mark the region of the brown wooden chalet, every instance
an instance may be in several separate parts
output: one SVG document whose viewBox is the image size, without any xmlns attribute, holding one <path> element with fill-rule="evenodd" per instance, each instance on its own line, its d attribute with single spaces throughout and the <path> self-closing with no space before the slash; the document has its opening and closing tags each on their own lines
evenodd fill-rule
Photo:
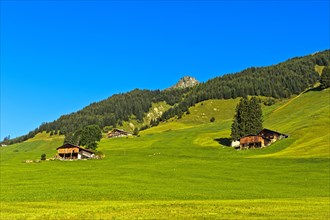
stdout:
<svg viewBox="0 0 330 220">
<path fill-rule="evenodd" d="M 241 138 L 240 139 L 240 149 L 260 148 L 265 146 L 265 142 L 264 138 L 258 135 L 249 135 Z"/>
<path fill-rule="evenodd" d="M 239 145 L 235 146 L 235 148 L 244 149 L 257 148 L 261 148 L 269 145 L 277 141 L 288 137 L 288 135 L 280 133 L 279 132 L 268 129 L 263 129 L 255 135 L 250 135 L 243 137 L 239 139 Z"/>
<path fill-rule="evenodd" d="M 279 132 L 264 128 L 264 129 L 257 134 L 265 139 L 265 145 L 267 146 L 273 143 L 278 140 L 285 139 L 283 138 L 288 138 L 288 135 L 286 134 L 279 133 Z"/>
<path fill-rule="evenodd" d="M 67 143 L 57 148 L 58 156 L 62 159 L 66 160 L 67 159 L 79 159 L 92 158 L 94 155 L 94 151 L 77 146 L 72 144 Z"/>
<path fill-rule="evenodd" d="M 109 131 L 107 135 L 108 135 L 108 138 L 119 137 L 129 136 L 132 135 L 132 134 L 123 130 L 118 129 L 114 129 L 111 131 Z"/>
</svg>

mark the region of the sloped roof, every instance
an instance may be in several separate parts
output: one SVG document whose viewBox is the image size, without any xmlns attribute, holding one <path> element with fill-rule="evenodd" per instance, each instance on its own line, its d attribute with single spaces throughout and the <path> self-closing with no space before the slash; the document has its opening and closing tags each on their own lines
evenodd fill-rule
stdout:
<svg viewBox="0 0 330 220">
<path fill-rule="evenodd" d="M 110 134 L 114 132 L 125 133 L 125 134 L 129 134 L 131 133 L 126 131 L 119 129 L 116 128 L 112 130 L 107 133 Z"/>
<path fill-rule="evenodd" d="M 275 133 L 279 135 L 283 135 L 287 137 L 289 136 L 286 134 L 275 131 L 265 128 L 258 132 L 258 135 L 260 135 L 262 131 Z"/>
<path fill-rule="evenodd" d="M 68 143 L 65 143 L 65 144 L 57 148 L 56 149 L 56 150 L 66 148 L 78 148 L 84 151 L 91 152 L 89 153 L 93 153 L 95 152 L 89 149 L 88 149 L 78 146 Z"/>
</svg>

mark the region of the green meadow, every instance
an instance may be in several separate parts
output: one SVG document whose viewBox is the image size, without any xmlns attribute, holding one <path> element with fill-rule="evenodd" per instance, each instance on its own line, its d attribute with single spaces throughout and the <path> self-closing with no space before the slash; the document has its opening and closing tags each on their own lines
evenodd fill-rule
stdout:
<svg viewBox="0 0 330 220">
<path fill-rule="evenodd" d="M 231 123 L 238 100 L 209 100 L 190 108 L 190 114 L 184 116 L 180 119 L 174 119 L 141 132 L 139 137 L 126 138 L 102 139 L 98 149 L 106 155 L 102 160 L 62 161 L 46 161 L 39 163 L 23 163 L 28 159 L 40 159 L 41 154 L 46 153 L 48 158 L 56 154 L 56 148 L 62 144 L 64 136 L 53 136 L 43 133 L 23 143 L 0 148 L 1 156 L 1 219 L 179 219 L 330 219 L 330 172 L 330 142 L 330 90 L 310 91 L 289 100 L 279 100 L 275 105 L 263 107 L 264 117 L 264 127 L 288 134 L 289 138 L 275 143 L 267 148 L 237 151 L 228 146 Z M 210 122 L 210 117 L 215 117 L 215 122 Z"/>
</svg>

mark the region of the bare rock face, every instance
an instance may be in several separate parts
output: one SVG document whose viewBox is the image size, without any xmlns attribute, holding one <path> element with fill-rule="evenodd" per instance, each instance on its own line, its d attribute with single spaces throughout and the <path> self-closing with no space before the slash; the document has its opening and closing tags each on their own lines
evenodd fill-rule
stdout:
<svg viewBox="0 0 330 220">
<path fill-rule="evenodd" d="M 178 83 L 171 87 L 170 89 L 183 88 L 192 87 L 200 83 L 193 77 L 187 76 L 186 76 L 182 78 L 181 78 Z"/>
</svg>

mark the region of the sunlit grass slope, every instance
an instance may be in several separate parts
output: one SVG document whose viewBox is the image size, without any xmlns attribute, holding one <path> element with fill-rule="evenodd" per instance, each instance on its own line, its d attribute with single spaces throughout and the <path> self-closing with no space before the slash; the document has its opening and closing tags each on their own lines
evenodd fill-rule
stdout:
<svg viewBox="0 0 330 220">
<path fill-rule="evenodd" d="M 284 133 L 289 135 L 289 138 L 276 143 L 270 147 L 260 150 L 253 150 L 254 154 L 265 154 L 262 156 L 283 157 L 321 157 L 330 158 L 330 89 L 321 91 L 317 91 L 311 90 L 289 100 L 278 100 L 276 104 L 272 106 L 263 106 L 264 120 L 264 127 Z M 176 123 L 180 122 L 186 124 L 194 122 L 196 125 L 205 123 L 209 123 L 210 117 L 216 117 L 216 124 L 220 125 L 215 132 L 200 133 L 196 135 L 195 143 L 204 146 L 220 146 L 214 139 L 226 138 L 230 138 L 230 128 L 236 104 L 238 103 L 238 99 L 233 100 L 211 100 L 198 104 L 190 109 L 191 114 L 184 117 Z M 224 109 L 224 111 L 217 112 L 218 109 Z"/>
<path fill-rule="evenodd" d="M 216 122 L 222 122 L 228 120 L 232 120 L 236 106 L 239 101 L 238 97 L 237 99 L 221 100 L 210 100 L 206 101 L 196 104 L 196 106 L 190 108 L 190 114 L 186 115 L 180 120 L 178 121 L 188 124 L 192 124 L 209 123 L 211 118 L 214 117 Z"/>
<path fill-rule="evenodd" d="M 237 151 L 227 146 L 230 133 L 230 125 L 238 99 L 234 100 L 211 100 L 200 103 L 190 109 L 190 113 L 181 119 L 168 122 L 139 133 L 141 137 L 127 138 L 103 139 L 99 145 L 99 149 L 107 156 L 101 160 L 75 161 L 49 161 L 28 164 L 21 162 L 27 159 L 39 159 L 43 152 L 52 157 L 56 152 L 55 148 L 62 144 L 64 138 L 43 133 L 26 142 L 1 148 L 1 219 L 67 219 L 96 218 L 100 219 L 119 218 L 133 219 L 140 218 L 177 218 L 272 219 L 325 219 L 329 218 L 329 180 L 329 90 L 308 92 L 295 99 L 279 101 L 275 105 L 263 108 L 264 112 L 265 127 L 289 134 L 290 138 L 278 142 L 268 148 L 242 151 Z M 209 121 L 210 117 L 216 117 L 214 124 Z"/>
<path fill-rule="evenodd" d="M 328 89 L 323 91 L 310 91 L 293 100 L 287 105 L 282 108 L 276 109 L 265 117 L 265 126 L 269 127 L 290 135 L 289 139 L 284 144 L 288 143 L 286 148 L 270 156 L 295 157 L 330 157 L 330 90 Z"/>
</svg>

